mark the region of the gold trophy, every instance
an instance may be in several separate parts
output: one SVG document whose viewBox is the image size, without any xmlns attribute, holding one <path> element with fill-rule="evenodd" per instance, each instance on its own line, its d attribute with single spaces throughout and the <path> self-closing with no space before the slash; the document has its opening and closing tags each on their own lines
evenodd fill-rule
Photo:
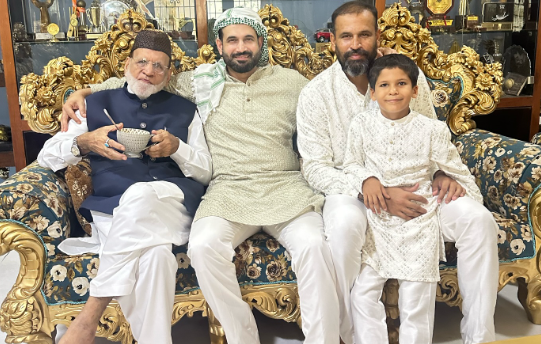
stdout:
<svg viewBox="0 0 541 344">
<path fill-rule="evenodd" d="M 431 15 L 427 20 L 428 26 L 430 29 L 434 29 L 438 30 L 450 28 L 453 24 L 453 20 L 448 18 L 446 14 L 450 11 L 454 4 L 454 0 L 427 0 L 425 5 L 427 10 Z"/>
<path fill-rule="evenodd" d="M 52 23 L 47 26 L 47 31 L 52 37 L 51 42 L 58 42 L 58 40 L 56 37 L 56 36 L 59 32 L 59 26 L 57 25 L 58 24 Z"/>
<path fill-rule="evenodd" d="M 102 32 L 101 11 L 102 11 L 101 6 L 101 4 L 99 0 L 94 0 L 91 5 L 90 10 L 90 20 L 92 24 L 92 32 L 94 33 L 98 33 Z"/>
<path fill-rule="evenodd" d="M 41 24 L 40 28 L 40 32 L 45 33 L 47 32 L 47 28 L 50 23 L 50 19 L 48 11 L 48 8 L 52 6 L 54 0 L 46 0 L 46 2 L 41 2 L 38 0 L 32 0 L 32 2 L 40 11 L 40 20 Z"/>
<path fill-rule="evenodd" d="M 460 0 L 459 8 L 458 10 L 458 14 L 455 19 L 455 28 L 458 30 L 464 29 L 468 29 L 473 30 L 478 26 L 479 20 L 478 16 L 470 14 L 470 6 L 471 0 Z"/>
</svg>

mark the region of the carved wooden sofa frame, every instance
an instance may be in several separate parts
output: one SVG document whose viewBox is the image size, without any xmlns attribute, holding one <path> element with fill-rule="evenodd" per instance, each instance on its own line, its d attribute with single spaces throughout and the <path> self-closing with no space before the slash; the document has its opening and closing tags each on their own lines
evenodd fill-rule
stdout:
<svg viewBox="0 0 541 344">
<path fill-rule="evenodd" d="M 391 47 L 414 59 L 429 79 L 443 82 L 433 84 L 433 97 L 441 101 L 453 94 L 445 84 L 460 88 L 460 97 L 448 105 L 443 115 L 456 139 L 457 144 L 483 150 L 497 138 L 496 143 L 508 142 L 534 150 L 535 159 L 540 155 L 541 147 L 477 130 L 471 116 L 488 114 L 494 110 L 500 98 L 502 76 L 500 64 L 483 65 L 474 51 L 466 46 L 459 52 L 449 55 L 439 51 L 428 31 L 416 24 L 407 10 L 399 5 L 394 5 L 383 13 L 378 23 L 382 33 L 382 45 Z M 16 185 L 23 170 L 0 186 L 0 251 L 0 255 L 13 250 L 19 253 L 21 260 L 19 276 L 3 303 L 0 313 L 0 329 L 7 334 L 6 343 L 52 343 L 51 334 L 57 324 L 69 325 L 82 308 L 82 302 L 62 303 L 49 306 L 44 297 L 52 293 L 43 282 L 48 255 L 48 243 L 41 234 L 48 229 L 37 230 L 22 220 L 25 216 L 14 205 L 14 196 L 31 192 Z M 129 11 L 120 17 L 118 24 L 96 41 L 86 58 L 79 66 L 63 56 L 49 62 L 41 76 L 31 74 L 23 78 L 20 93 L 21 111 L 34 131 L 53 134 L 58 131 L 62 103 L 73 91 L 94 83 L 99 83 L 110 77 L 123 75 L 123 63 L 131 48 L 132 41 L 136 33 L 151 26 L 139 13 Z M 505 218 L 500 214 L 497 220 L 500 227 L 510 226 L 509 220 L 529 224 L 533 245 L 531 257 L 500 263 L 500 289 L 510 282 L 519 283 L 519 298 L 532 322 L 541 324 L 541 259 L 538 253 L 541 245 L 541 194 L 536 183 L 531 182 L 521 199 L 528 205 L 519 215 Z M 334 54 L 327 49 L 318 55 L 314 52 L 303 33 L 290 24 L 277 7 L 266 5 L 259 13 L 268 29 L 269 37 L 270 62 L 298 70 L 304 76 L 311 79 L 334 62 Z M 290 281 L 255 285 L 248 283 L 241 286 L 243 297 L 249 304 L 268 316 L 300 324 L 300 312 L 296 284 Z M 172 323 L 198 312 L 208 317 L 212 343 L 225 343 L 223 330 L 214 317 L 198 288 L 176 295 Z M 102 316 L 97 335 L 127 344 L 134 340 L 117 303 L 113 301 Z M 442 267 L 437 300 L 459 307 L 461 303 L 455 267 Z M 216 62 L 212 47 L 206 45 L 199 49 L 197 58 L 187 57 L 173 42 L 174 73 L 193 69 L 200 64 Z M 390 326 L 391 342 L 398 342 L 395 320 L 399 318 L 397 284 L 390 281 L 384 294 Z M 481 153 L 477 152 L 474 157 L 463 157 L 479 180 L 484 174 L 479 161 Z M 73 212 L 71 202 L 68 197 L 66 208 Z M 485 200 L 489 191 L 481 184 Z M 69 235 L 69 222 L 66 233 L 62 233 L 60 240 Z M 26 171 L 34 178 L 36 173 Z M 34 205 L 28 205 L 29 212 Z"/>
</svg>

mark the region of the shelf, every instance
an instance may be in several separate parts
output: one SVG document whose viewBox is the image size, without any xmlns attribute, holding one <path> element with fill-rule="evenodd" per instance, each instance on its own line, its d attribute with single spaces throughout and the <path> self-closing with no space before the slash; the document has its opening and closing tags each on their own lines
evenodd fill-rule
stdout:
<svg viewBox="0 0 541 344">
<path fill-rule="evenodd" d="M 517 96 L 519 97 L 503 95 L 500 99 L 500 101 L 497 106 L 498 109 L 502 109 L 520 107 L 531 107 L 533 103 L 533 97 L 531 96 Z"/>
</svg>

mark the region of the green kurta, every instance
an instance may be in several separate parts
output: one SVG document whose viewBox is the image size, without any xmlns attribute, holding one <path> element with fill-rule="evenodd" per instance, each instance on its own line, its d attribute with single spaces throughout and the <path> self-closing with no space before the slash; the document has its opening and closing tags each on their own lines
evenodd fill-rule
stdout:
<svg viewBox="0 0 541 344">
<path fill-rule="evenodd" d="M 280 67 L 268 65 L 259 69 L 244 83 L 227 75 L 220 104 L 204 121 L 204 131 L 213 162 L 213 173 L 212 180 L 195 215 L 194 221 L 207 216 L 217 216 L 233 222 L 251 225 L 271 225 L 289 221 L 307 211 L 321 212 L 324 200 L 323 196 L 311 189 L 301 174 L 298 157 L 293 150 L 293 135 L 296 129 L 296 106 L 300 91 L 308 81 L 297 72 Z M 176 93 L 193 101 L 194 97 L 191 85 L 192 72 L 184 72 L 171 79 Z M 120 83 L 107 82 L 99 88 L 93 87 L 94 91 L 116 86 Z"/>
</svg>

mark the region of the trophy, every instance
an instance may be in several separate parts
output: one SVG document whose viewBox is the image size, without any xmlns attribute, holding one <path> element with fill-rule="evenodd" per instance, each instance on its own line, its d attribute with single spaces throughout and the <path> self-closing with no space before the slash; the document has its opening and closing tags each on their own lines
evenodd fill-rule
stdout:
<svg viewBox="0 0 541 344">
<path fill-rule="evenodd" d="M 515 2 L 485 2 L 483 5 L 483 15 L 482 13 L 483 21 L 482 26 L 490 30 L 498 30 L 509 31 L 513 29 L 514 10 Z"/>
<path fill-rule="evenodd" d="M 447 29 L 452 28 L 453 20 L 447 18 L 446 14 L 450 11 L 454 4 L 454 0 L 427 0 L 425 5 L 427 11 L 432 15 L 427 19 L 428 27 L 432 29 Z"/>
<path fill-rule="evenodd" d="M 45 33 L 47 32 L 47 27 L 50 23 L 50 19 L 48 11 L 48 8 L 53 4 L 54 0 L 46 0 L 46 2 L 41 2 L 38 0 L 32 0 L 32 2 L 40 11 L 40 21 L 41 23 L 40 28 L 40 32 Z"/>
<path fill-rule="evenodd" d="M 102 12 L 101 5 L 101 4 L 99 0 L 94 0 L 91 5 L 90 10 L 90 20 L 92 24 L 92 32 L 94 33 L 98 33 L 102 32 L 102 27 L 103 27 L 102 23 L 101 10 Z"/>
<path fill-rule="evenodd" d="M 408 3 L 408 9 L 413 17 L 415 18 L 415 22 L 422 25 L 421 23 L 424 17 L 424 15 L 423 4 L 419 1 L 421 0 L 406 0 Z"/>
<path fill-rule="evenodd" d="M 76 3 L 78 15 L 78 27 L 79 35 L 82 39 L 86 39 L 86 34 L 88 31 L 88 26 L 87 24 L 88 22 L 86 10 L 86 2 L 83 0 L 78 0 Z"/>
<path fill-rule="evenodd" d="M 471 0 L 461 0 L 459 5 L 458 14 L 455 19 L 455 28 L 458 30 L 463 29 L 467 29 L 474 30 L 478 24 L 479 20 L 477 16 L 471 14 L 470 6 Z"/>
</svg>

